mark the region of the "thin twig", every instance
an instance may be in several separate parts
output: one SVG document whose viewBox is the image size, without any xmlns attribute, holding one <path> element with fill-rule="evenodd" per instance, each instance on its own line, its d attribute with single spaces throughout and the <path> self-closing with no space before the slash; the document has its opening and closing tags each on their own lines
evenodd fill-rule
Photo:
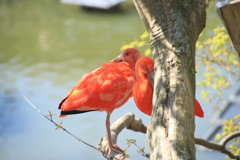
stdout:
<svg viewBox="0 0 240 160">
<path fill-rule="evenodd" d="M 44 114 L 34 105 L 29 101 L 31 100 L 28 100 L 23 94 L 23 98 L 36 110 L 43 116 L 51 122 L 57 126 L 57 128 L 60 128 L 67 133 L 79 141 L 92 148 L 96 150 L 101 152 L 101 153 L 109 156 L 110 157 L 115 159 L 116 160 L 121 160 L 117 158 L 107 154 L 103 151 L 100 150 L 92 145 L 91 145 L 77 137 L 70 132 L 66 129 L 60 125 L 53 121 L 52 116 L 51 116 L 50 117 L 50 118 Z M 50 116 L 51 114 L 50 112 Z"/>
<path fill-rule="evenodd" d="M 116 142 L 118 134 L 126 127 L 128 129 L 138 132 L 146 133 L 146 127 L 142 122 L 140 118 L 135 118 L 134 114 L 130 113 L 128 113 L 122 117 L 111 126 L 111 132 L 114 132 L 112 139 Z M 233 159 L 240 160 L 240 157 L 233 154 L 225 148 L 227 143 L 231 140 L 235 138 L 240 136 L 240 131 L 236 131 L 228 135 L 222 139 L 219 143 L 215 143 L 198 138 L 195 138 L 195 144 L 201 145 L 205 147 L 210 149 L 219 151 L 226 154 L 227 155 L 231 158 Z M 60 125 L 53 121 L 51 115 L 50 118 L 45 115 L 36 107 L 23 95 L 24 99 L 35 109 L 42 115 L 47 119 L 54 124 L 59 128 L 60 128 L 79 141 L 96 150 L 102 152 L 104 155 L 118 160 L 123 158 L 125 157 L 120 158 L 122 157 L 117 158 L 112 155 L 108 154 L 107 154 L 103 151 L 101 151 L 106 149 L 106 145 L 102 145 L 105 143 L 105 144 L 108 142 L 102 142 L 107 140 L 105 136 L 105 140 L 102 140 L 100 144 L 99 145 L 101 144 L 103 148 L 100 146 L 97 148 L 85 142 L 71 133 Z M 146 154 L 142 156 L 148 157 L 150 155 Z M 139 146 L 135 144 L 138 148 L 140 148 Z"/>
<path fill-rule="evenodd" d="M 215 60 L 215 58 L 211 57 L 208 55 L 209 56 L 204 56 L 200 54 L 196 55 L 204 60 L 207 60 L 213 63 L 215 63 L 223 68 L 232 74 L 238 77 L 240 77 L 240 74 L 239 74 L 231 69 L 230 70 L 229 65 L 227 65 L 221 62 Z"/>
<path fill-rule="evenodd" d="M 150 158 L 150 154 L 148 154 L 144 152 L 143 148 L 140 148 L 136 143 L 133 143 L 139 149 L 139 152 L 141 155 L 149 159 Z M 142 151 L 140 152 L 140 151 Z M 142 152 L 142 153 L 141 153 Z"/>
<path fill-rule="evenodd" d="M 60 125 L 53 121 L 52 118 L 50 118 L 44 114 L 34 105 L 23 95 L 23 98 L 36 110 L 43 116 L 58 127 L 59 128 L 60 128 L 64 131 L 66 132 L 73 137 L 79 141 L 94 149 L 99 151 L 97 148 L 87 143 L 74 135 L 66 129 L 64 128 Z"/>
</svg>

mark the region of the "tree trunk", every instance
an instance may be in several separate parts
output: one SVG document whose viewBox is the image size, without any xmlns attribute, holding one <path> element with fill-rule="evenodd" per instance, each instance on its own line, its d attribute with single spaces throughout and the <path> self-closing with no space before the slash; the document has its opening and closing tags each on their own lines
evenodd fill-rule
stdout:
<svg viewBox="0 0 240 160">
<path fill-rule="evenodd" d="M 194 112 L 195 84 L 195 45 L 199 35 L 205 26 L 206 18 L 206 5 L 204 0 L 133 0 L 141 18 L 145 25 L 150 35 L 150 43 L 155 63 L 155 78 L 153 104 L 153 111 L 152 118 L 147 130 L 147 136 L 149 147 L 151 160 L 195 160 L 194 129 L 195 131 Z"/>
</svg>

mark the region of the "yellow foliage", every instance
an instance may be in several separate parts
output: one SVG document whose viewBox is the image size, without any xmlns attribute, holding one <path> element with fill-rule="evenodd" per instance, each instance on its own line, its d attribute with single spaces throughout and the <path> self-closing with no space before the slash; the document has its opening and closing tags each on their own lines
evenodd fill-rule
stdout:
<svg viewBox="0 0 240 160">
<path fill-rule="evenodd" d="M 144 52 L 143 52 L 145 56 L 149 56 L 151 53 L 150 47 L 148 42 L 149 38 L 149 35 L 147 31 L 146 31 L 141 35 L 140 36 L 140 40 L 138 39 L 136 39 L 128 44 L 123 45 L 120 50 L 123 50 L 127 48 L 144 48 L 144 47 L 146 48 Z"/>
<path fill-rule="evenodd" d="M 235 131 L 239 131 L 240 129 L 239 122 L 240 124 L 240 114 L 239 114 L 234 117 L 232 118 L 234 119 L 225 120 L 224 123 L 224 127 L 222 128 L 223 132 L 216 135 L 214 141 L 218 141 L 222 139 L 222 138 Z M 237 138 L 235 139 L 227 146 L 228 150 L 232 152 L 233 154 L 238 155 L 239 155 L 239 147 L 238 147 L 240 143 L 240 138 Z"/>
<path fill-rule="evenodd" d="M 232 46 L 228 35 L 224 27 L 217 27 L 213 30 L 214 36 L 205 40 L 201 41 L 197 41 L 196 46 L 197 51 L 196 55 L 197 69 L 204 67 L 206 72 L 202 77 L 206 78 L 198 82 L 196 86 L 203 86 L 207 89 L 201 91 L 201 95 L 203 99 L 207 102 L 211 102 L 215 99 L 224 103 L 224 99 L 222 97 L 222 93 L 232 85 L 231 79 L 235 78 L 240 79 L 240 62 L 239 57 L 235 51 Z M 144 48 L 144 55 L 147 56 L 151 55 L 151 50 L 148 42 L 149 40 L 149 35 L 146 30 L 139 38 L 128 44 L 122 46 L 121 50 L 131 47 Z M 225 127 L 223 129 L 223 133 L 219 134 L 215 137 L 215 141 L 219 141 L 222 137 L 231 133 L 236 130 L 240 130 L 240 127 L 236 125 L 236 121 L 240 122 L 240 114 L 230 120 L 226 120 L 224 123 Z M 235 154 L 240 154 L 240 148 L 236 149 L 235 146 L 240 144 L 240 139 L 238 139 L 228 146 Z M 216 90 L 216 94 L 211 93 L 207 90 L 212 89 Z M 212 108 L 216 108 L 216 110 L 220 110 L 217 104 Z M 223 73 L 228 73 L 228 75 L 223 75 Z"/>
<path fill-rule="evenodd" d="M 145 50 L 144 55 L 149 56 L 151 55 L 151 49 L 149 48 Z"/>
<path fill-rule="evenodd" d="M 211 88 L 215 90 L 219 90 L 217 91 L 220 95 L 224 92 L 223 91 L 230 87 L 232 85 L 230 82 L 231 79 L 228 80 L 227 77 L 234 76 L 239 79 L 240 78 L 240 74 L 237 73 L 240 71 L 240 61 L 238 56 L 231 45 L 229 37 L 224 27 L 217 27 L 212 31 L 214 32 L 214 36 L 205 40 L 196 42 L 197 54 L 196 53 L 197 60 L 197 64 L 200 65 L 205 66 L 207 72 L 204 75 L 205 79 L 199 82 L 198 82 L 197 86 L 203 86 Z M 219 97 L 213 96 L 210 94 L 206 95 L 203 91 L 202 96 L 207 101 L 212 100 L 217 98 Z M 230 74 L 228 75 L 222 75 L 222 71 L 228 72 Z M 220 96 L 219 100 L 222 97 Z"/>
</svg>

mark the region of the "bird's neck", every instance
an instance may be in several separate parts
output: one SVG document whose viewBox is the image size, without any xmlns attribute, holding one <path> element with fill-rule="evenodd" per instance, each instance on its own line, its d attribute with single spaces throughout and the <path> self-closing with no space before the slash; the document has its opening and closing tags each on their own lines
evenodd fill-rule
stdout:
<svg viewBox="0 0 240 160">
<path fill-rule="evenodd" d="M 136 74 L 136 77 L 138 81 L 144 81 L 148 80 L 148 78 L 146 74 L 145 75 L 143 71 L 139 71 L 139 69 Z"/>
<path fill-rule="evenodd" d="M 134 70 L 135 64 L 135 62 L 126 61 L 125 63 L 127 63 L 130 68 Z"/>
</svg>

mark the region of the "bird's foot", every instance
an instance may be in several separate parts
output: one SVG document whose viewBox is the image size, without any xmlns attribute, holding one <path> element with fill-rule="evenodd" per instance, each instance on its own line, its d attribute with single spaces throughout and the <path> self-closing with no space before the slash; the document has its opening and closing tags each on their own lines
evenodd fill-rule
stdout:
<svg viewBox="0 0 240 160">
<path fill-rule="evenodd" d="M 124 152 L 121 148 L 114 144 L 115 145 L 108 146 L 106 150 L 104 151 L 107 153 L 112 150 L 113 151 L 118 153 L 122 152 L 120 153 L 124 153 Z"/>
</svg>

